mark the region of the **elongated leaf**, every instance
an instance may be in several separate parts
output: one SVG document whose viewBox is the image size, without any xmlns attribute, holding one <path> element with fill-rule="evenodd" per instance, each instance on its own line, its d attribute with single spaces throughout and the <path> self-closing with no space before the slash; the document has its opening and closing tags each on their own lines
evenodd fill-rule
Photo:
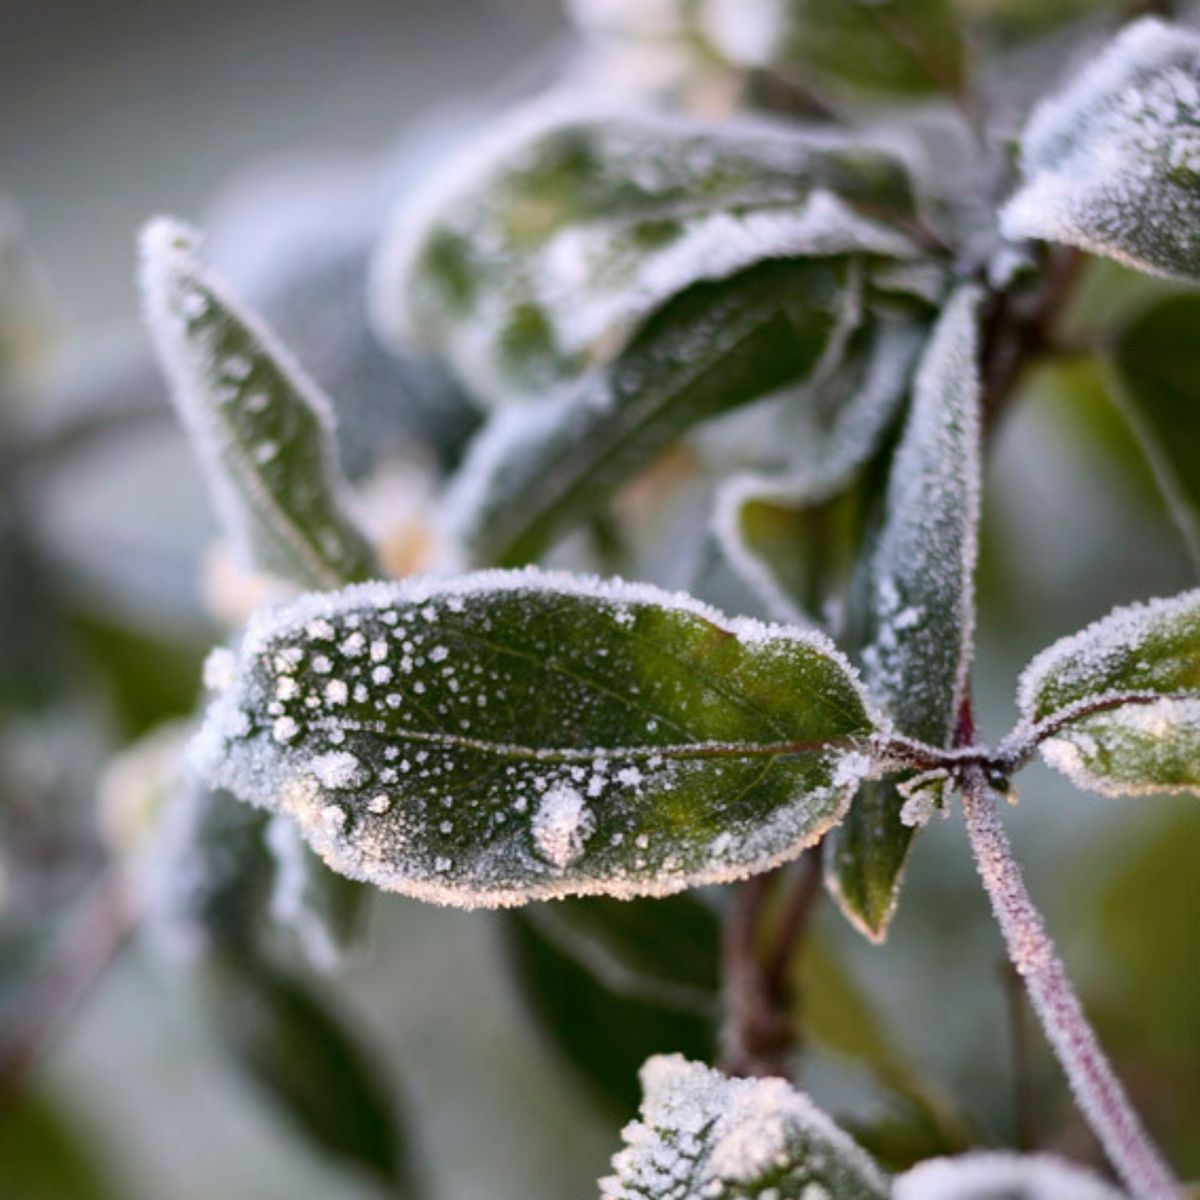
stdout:
<svg viewBox="0 0 1200 1200">
<path fill-rule="evenodd" d="M 800 387 L 821 367 L 828 353 L 837 354 L 858 313 L 851 292 L 856 278 L 847 260 L 824 260 L 808 263 L 771 263 L 725 283 L 697 285 L 656 314 L 617 362 L 539 405 L 515 407 L 498 416 L 470 452 L 448 501 L 451 522 L 479 562 L 518 565 L 533 559 L 572 518 L 591 513 L 613 490 L 693 424 L 786 387 Z"/>
<path fill-rule="evenodd" d="M 920 1164 L 896 1180 L 892 1200 L 1120 1200 L 1121 1193 L 1093 1174 L 1065 1161 L 1046 1155 L 1021 1155 L 1003 1152 L 980 1152 L 956 1158 L 933 1159 Z"/>
<path fill-rule="evenodd" d="M 1002 212 L 1002 228 L 1007 236 L 1060 242 L 1114 258 L 1151 273 L 1200 282 L 1200 62 L 1200 33 L 1148 17 L 1131 25 L 1062 92 L 1038 105 L 1021 141 L 1024 184 Z"/>
<path fill-rule="evenodd" d="M 431 188 L 419 211 L 402 211 L 380 257 L 374 285 L 379 326 L 397 342 L 421 345 L 446 357 L 482 402 L 541 396 L 548 389 L 620 354 L 645 318 L 693 284 L 727 278 L 766 260 L 861 253 L 907 257 L 918 253 L 915 243 L 886 219 L 912 220 L 913 203 L 906 172 L 897 158 L 853 139 L 734 122 L 715 127 L 649 114 L 579 114 L 541 105 L 515 116 L 483 146 L 472 146 L 441 184 Z"/>
<path fill-rule="evenodd" d="M 377 574 L 372 550 L 348 513 L 344 485 L 335 461 L 331 437 L 332 417 L 329 403 L 253 316 L 240 310 L 219 281 L 195 258 L 196 236 L 184 226 L 161 218 L 148 224 L 142 236 L 142 284 L 147 319 L 180 416 L 193 437 L 223 520 L 247 564 L 305 586 L 329 588 Z"/>
<path fill-rule="evenodd" d="M 1200 362 L 1195 351 L 1200 334 L 1200 296 L 1184 295 L 1154 305 L 1123 332 L 1112 353 L 1112 369 L 1117 399 L 1144 450 L 1194 562 L 1200 570 Z"/>
<path fill-rule="evenodd" d="M 715 1049 L 719 1003 L 719 922 L 714 912 L 687 894 L 628 902 L 592 896 L 532 906 L 504 917 L 506 940 L 517 982 L 544 1035 L 574 1068 L 606 1110 L 625 1120 L 635 1113 L 638 1100 L 637 1071 L 648 1056 L 673 1050 L 689 1056 L 710 1057 Z"/>
<path fill-rule="evenodd" d="M 919 367 L 911 411 L 892 465 L 880 529 L 868 550 L 851 602 L 850 643 L 859 647 L 868 689 L 904 734 L 941 747 L 951 743 L 972 653 L 974 613 L 973 583 L 980 511 L 980 406 L 978 290 L 965 286 L 955 294 L 941 317 Z M 838 835 L 827 844 L 827 882 L 850 920 L 873 940 L 884 937 L 895 905 L 914 830 L 900 821 L 904 802 L 893 781 L 865 783 Z"/>
<path fill-rule="evenodd" d="M 603 1200 L 687 1200 L 715 1195 L 737 1200 L 804 1200 L 823 1193 L 844 1200 L 881 1200 L 889 1194 L 888 1181 L 865 1153 L 805 1096 L 780 1079 L 730 1079 L 705 1066 L 674 1055 L 651 1058 L 640 1072 L 645 1096 L 640 1119 L 621 1131 L 626 1146 L 613 1157 L 614 1174 L 599 1181 Z"/>
<path fill-rule="evenodd" d="M 858 547 L 855 534 L 863 498 L 850 486 L 858 470 L 876 453 L 907 394 L 914 363 L 924 338 L 918 323 L 881 316 L 857 332 L 846 359 L 833 376 L 806 395 L 792 464 L 778 472 L 737 475 L 720 488 L 712 528 L 730 565 L 780 619 L 827 624 L 829 605 L 842 594 Z"/>
<path fill-rule="evenodd" d="M 1074 635 L 1057 642 L 1034 659 L 1022 674 L 1017 695 L 1023 723 L 1009 738 L 1009 745 L 1037 745 L 1044 759 L 1082 788 L 1112 795 L 1187 791 L 1200 793 L 1200 592 L 1199 588 L 1176 596 L 1121 608 Z"/>
<path fill-rule="evenodd" d="M 234 681 L 211 706 L 195 752 L 210 778 L 248 801 L 290 814 L 331 867 L 387 889 L 458 906 L 503 905 L 572 893 L 661 894 L 753 873 L 794 856 L 840 819 L 848 794 L 873 763 L 862 749 L 874 725 L 852 672 L 830 643 L 816 635 L 726 618 L 694 601 L 647 587 L 530 572 L 482 572 L 455 580 L 362 585 L 331 596 L 311 596 L 253 621 L 240 648 Z"/>
</svg>

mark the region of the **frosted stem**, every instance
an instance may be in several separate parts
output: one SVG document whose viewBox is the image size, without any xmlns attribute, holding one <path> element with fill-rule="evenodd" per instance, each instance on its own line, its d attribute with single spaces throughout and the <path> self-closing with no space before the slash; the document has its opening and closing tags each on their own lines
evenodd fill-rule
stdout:
<svg viewBox="0 0 1200 1200">
<path fill-rule="evenodd" d="M 1066 1074 L 1076 1101 L 1134 1200 L 1167 1200 L 1181 1194 L 1168 1168 L 1142 1126 L 1084 1014 L 1042 920 L 1027 891 L 982 772 L 976 768 L 966 773 L 963 801 L 966 823 L 977 868 L 1004 936 L 1012 963 L 1021 975 L 1044 1030 Z"/>
</svg>

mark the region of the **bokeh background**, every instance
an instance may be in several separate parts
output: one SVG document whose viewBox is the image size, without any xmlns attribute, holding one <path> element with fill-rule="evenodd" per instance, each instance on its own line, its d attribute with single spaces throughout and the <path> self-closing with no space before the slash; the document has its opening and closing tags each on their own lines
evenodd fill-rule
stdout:
<svg viewBox="0 0 1200 1200">
<path fill-rule="evenodd" d="M 215 532 L 202 484 L 167 406 L 138 321 L 133 238 L 146 216 L 171 211 L 207 228 L 213 258 L 246 293 L 286 310 L 288 248 L 325 223 L 330 244 L 350 248 L 462 133 L 557 69 L 569 31 L 551 0 L 0 0 L 0 194 L 36 265 L 37 354 L 23 356 L 5 389 L 0 452 L 0 674 L 0 1048 L 19 1031 L 40 975 L 103 866 L 96 792 L 113 750 L 195 703 L 201 657 L 220 633 L 203 600 L 202 565 Z M 0 1197 L 283 1198 L 375 1194 L 313 1152 L 221 1057 L 169 976 L 135 937 L 36 1062 L 19 1104 L 0 1117 Z M 522 1002 L 496 916 L 456 914 L 389 897 L 376 906 L 370 938 L 337 972 L 338 997 L 405 1097 L 415 1143 L 441 1196 L 467 1200 L 588 1196 L 617 1142 L 619 1118 L 595 1100 Z M 1084 796 L 1035 766 L 1007 820 L 1029 876 L 1122 1075 L 1182 1170 L 1200 1176 L 1200 871 L 1200 818 L 1193 798 L 1120 801 Z M 1191 586 L 1188 562 L 1136 451 L 1091 368 L 1070 363 L 1035 376 L 1001 432 L 987 489 L 978 692 L 985 734 L 997 738 L 1014 718 L 1010 698 L 1018 669 L 1046 643 L 1125 602 Z M 870 948 L 826 905 L 820 937 L 860 980 L 896 1045 L 961 1105 L 990 1142 L 1015 1142 L 1013 1030 L 1000 948 L 957 820 L 920 839 L 896 927 L 884 948 Z M 1061 1150 L 1095 1159 L 1039 1034 L 1028 1028 L 1034 1100 Z M 826 1107 L 860 1116 L 878 1102 L 853 1066 L 816 1052 L 807 1063 L 803 1082 Z M 348 287 L 292 312 L 300 360 L 343 335 Z M 348 390 L 343 423 L 360 418 L 370 440 L 371 401 L 390 385 L 385 368 L 357 362 L 329 368 Z M 1111 271 L 1095 281 L 1096 305 L 1134 286 Z M 57 1160 L 65 1174 L 42 1176 L 33 1159 Z M 418 399 L 437 407 L 436 381 Z"/>
</svg>

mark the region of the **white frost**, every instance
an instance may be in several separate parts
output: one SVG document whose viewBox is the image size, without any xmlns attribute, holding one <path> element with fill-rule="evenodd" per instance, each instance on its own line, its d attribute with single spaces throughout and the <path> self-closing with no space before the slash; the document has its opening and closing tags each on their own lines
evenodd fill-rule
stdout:
<svg viewBox="0 0 1200 1200">
<path fill-rule="evenodd" d="M 978 1152 L 955 1158 L 928 1159 L 896 1179 L 891 1200 L 1121 1200 L 1121 1193 L 1088 1171 L 1049 1155 L 1021 1155 L 1004 1152 Z"/>
</svg>

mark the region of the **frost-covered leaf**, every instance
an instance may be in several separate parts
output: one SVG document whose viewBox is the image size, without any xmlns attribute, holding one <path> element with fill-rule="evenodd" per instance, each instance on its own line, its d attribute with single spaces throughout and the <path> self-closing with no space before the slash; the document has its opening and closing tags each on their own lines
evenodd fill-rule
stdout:
<svg viewBox="0 0 1200 1200">
<path fill-rule="evenodd" d="M 913 366 L 924 338 L 918 322 L 881 316 L 856 332 L 846 359 L 832 376 L 803 397 L 789 466 L 775 473 L 735 475 L 718 492 L 713 523 L 716 538 L 733 570 L 761 597 L 776 618 L 829 625 L 828 606 L 840 596 L 858 550 L 856 532 L 862 497 L 850 487 L 855 475 L 878 450 L 908 392 Z"/>
<path fill-rule="evenodd" d="M 849 794 L 873 763 L 864 747 L 875 725 L 850 668 L 827 639 L 780 627 L 729 619 L 689 598 L 642 586 L 529 571 L 355 586 L 333 596 L 311 596 L 251 621 L 229 685 L 212 704 L 194 749 L 209 780 L 256 804 L 291 815 L 328 864 L 348 875 L 427 900 L 463 906 L 516 904 L 570 893 L 665 894 L 699 884 L 742 877 L 792 857 L 839 821 Z"/>
<path fill-rule="evenodd" d="M 720 924 L 716 913 L 689 894 L 627 902 L 598 896 L 577 898 L 551 904 L 535 904 L 505 916 L 506 942 L 518 986 L 545 1036 L 573 1068 L 606 1109 L 625 1119 L 634 1114 L 638 1101 L 637 1071 L 650 1054 L 674 1051 L 690 1057 L 709 1058 L 715 1051 L 719 1007 Z"/>
<path fill-rule="evenodd" d="M 973 584 L 980 512 L 980 372 L 979 291 L 968 285 L 954 295 L 938 321 L 917 372 L 911 409 L 893 461 L 879 527 L 868 547 L 850 601 L 849 642 L 859 648 L 868 689 L 902 734 L 940 747 L 951 744 L 972 653 L 974 612 Z M 848 917 L 871 938 L 883 938 L 894 908 L 914 829 L 900 818 L 905 800 L 890 780 L 865 783 L 843 826 L 827 844 L 827 881 Z"/>
<path fill-rule="evenodd" d="M 730 281 L 697 285 L 657 312 L 618 360 L 534 406 L 515 406 L 496 416 L 468 455 L 447 501 L 450 523 L 481 564 L 519 565 L 536 557 L 570 520 L 594 513 L 611 492 L 694 424 L 786 387 L 801 387 L 842 345 L 857 316 L 853 271 L 845 259 L 764 264 Z"/>
<path fill-rule="evenodd" d="M 766 124 L 733 122 L 714 127 L 648 113 L 579 114 L 540 104 L 515 116 L 483 146 L 474 145 L 424 198 L 418 211 L 402 211 L 380 255 L 373 283 L 378 324 L 399 345 L 420 345 L 447 358 L 482 402 L 541 396 L 550 388 L 618 355 L 650 314 L 692 285 L 728 278 L 763 261 L 849 254 L 911 257 L 920 251 L 899 225 L 912 221 L 914 202 L 901 160 L 873 146 L 838 135 L 808 133 Z"/>
<path fill-rule="evenodd" d="M 1181 295 L 1154 305 L 1123 331 L 1112 352 L 1112 369 L 1117 399 L 1142 446 L 1191 555 L 1200 570 L 1200 356 L 1196 355 L 1200 336 L 1200 295 Z"/>
<path fill-rule="evenodd" d="M 892 1200 L 1120 1200 L 1122 1194 L 1092 1173 L 1065 1161 L 1046 1155 L 1021 1155 L 1005 1152 L 979 1152 L 955 1158 L 934 1159 L 921 1163 L 895 1180 Z"/>
<path fill-rule="evenodd" d="M 1002 228 L 1007 236 L 1061 242 L 1116 259 L 1149 272 L 1200 282 L 1200 33 L 1148 17 L 1127 27 L 1101 55 L 1059 94 L 1043 101 L 1035 110 L 1022 138 L 1023 185 L 1002 212 Z"/>
<path fill-rule="evenodd" d="M 731 1079 L 703 1065 L 675 1055 L 653 1057 L 641 1070 L 644 1097 L 640 1119 L 621 1131 L 626 1146 L 613 1157 L 614 1174 L 599 1181 L 603 1200 L 703 1200 L 717 1196 L 731 1200 L 807 1200 L 827 1196 L 843 1200 L 884 1200 L 889 1190 L 887 1179 L 863 1151 L 804 1095 L 781 1079 Z"/>
<path fill-rule="evenodd" d="M 1044 759 L 1083 788 L 1111 795 L 1187 791 L 1200 793 L 1200 589 L 1119 609 L 1087 628 L 1052 645 L 1033 660 L 1022 674 L 1017 695 L 1023 722 L 1007 741 L 1013 746 L 1037 745 Z"/>
<path fill-rule="evenodd" d="M 348 500 L 332 447 L 330 404 L 254 317 L 240 310 L 221 284 L 195 257 L 196 236 L 183 226 L 161 218 L 148 224 L 142 236 L 142 284 L 147 320 L 181 418 L 193 436 L 222 517 L 246 564 L 309 587 L 329 588 L 376 575 L 373 551 L 348 512 Z"/>
</svg>

